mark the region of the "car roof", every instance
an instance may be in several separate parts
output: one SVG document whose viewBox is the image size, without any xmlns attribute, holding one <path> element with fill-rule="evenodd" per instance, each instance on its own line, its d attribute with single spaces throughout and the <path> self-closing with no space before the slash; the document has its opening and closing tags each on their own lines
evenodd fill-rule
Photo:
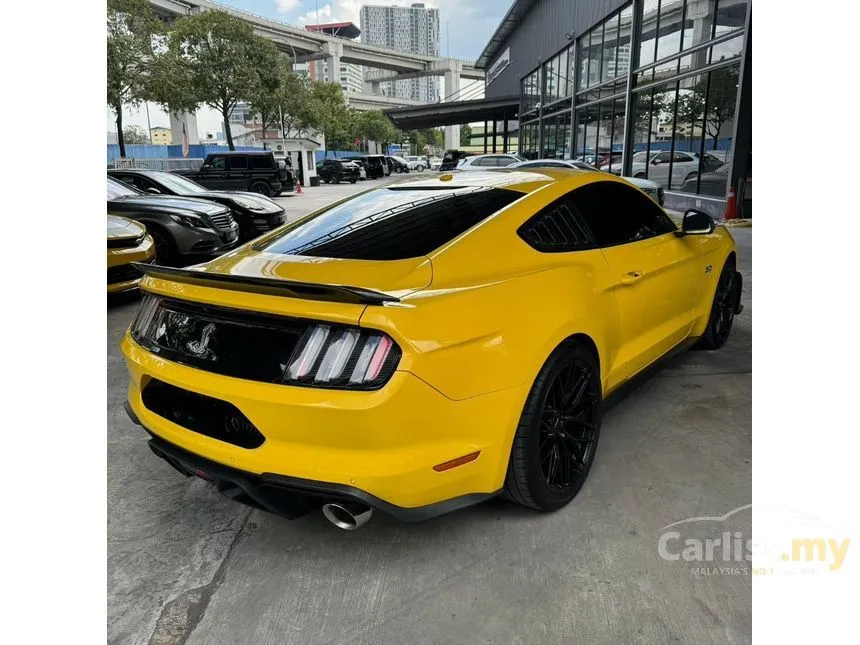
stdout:
<svg viewBox="0 0 860 645">
<path fill-rule="evenodd" d="M 596 177 L 610 181 L 618 180 L 615 176 L 597 171 L 588 171 L 571 168 L 530 168 L 514 169 L 496 168 L 498 169 L 478 170 L 466 172 L 446 172 L 439 176 L 427 179 L 405 180 L 392 185 L 393 188 L 408 189 L 451 189 L 465 187 L 502 188 L 524 193 L 530 193 L 549 184 L 580 178 L 572 183 L 587 183 Z"/>
<path fill-rule="evenodd" d="M 220 151 L 210 152 L 207 154 L 213 154 L 230 156 L 241 155 L 274 155 L 273 151 L 269 150 L 257 150 L 253 151 Z"/>
</svg>

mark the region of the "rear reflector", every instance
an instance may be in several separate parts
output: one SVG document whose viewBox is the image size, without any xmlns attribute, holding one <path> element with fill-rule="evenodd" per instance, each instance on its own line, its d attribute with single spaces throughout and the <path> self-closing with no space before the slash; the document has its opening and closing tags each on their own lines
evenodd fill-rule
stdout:
<svg viewBox="0 0 860 645">
<path fill-rule="evenodd" d="M 476 451 L 447 462 L 439 464 L 433 467 L 434 470 L 438 472 L 443 472 L 474 461 L 478 458 L 480 451 Z"/>
</svg>

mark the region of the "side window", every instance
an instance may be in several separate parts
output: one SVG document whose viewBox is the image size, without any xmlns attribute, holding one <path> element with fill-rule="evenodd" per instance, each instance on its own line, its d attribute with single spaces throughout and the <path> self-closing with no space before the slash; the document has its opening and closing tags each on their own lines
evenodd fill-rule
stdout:
<svg viewBox="0 0 860 645">
<path fill-rule="evenodd" d="M 675 231 L 675 225 L 653 200 L 637 189 L 619 182 L 601 181 L 583 186 L 571 192 L 569 196 L 573 206 L 589 228 L 597 244 L 601 247 L 620 245 L 647 239 Z"/>
<path fill-rule="evenodd" d="M 657 155 L 655 159 L 658 163 L 667 163 L 671 160 L 672 156 L 670 152 L 662 152 Z"/>
<path fill-rule="evenodd" d="M 675 152 L 673 158 L 673 162 L 677 163 L 680 162 L 684 163 L 685 162 L 690 162 L 695 160 L 685 153 L 681 152 Z"/>
<path fill-rule="evenodd" d="M 118 180 L 135 187 L 140 190 L 145 191 L 147 187 L 142 180 L 142 178 L 136 175 L 128 175 L 126 176 L 120 176 L 116 177 Z"/>
<path fill-rule="evenodd" d="M 230 170 L 248 170 L 248 157 L 244 156 L 231 156 L 230 159 Z"/>
<path fill-rule="evenodd" d="M 596 248 L 596 244 L 590 232 L 577 211 L 566 195 L 543 209 L 520 226 L 517 233 L 526 243 L 539 252 L 548 253 L 571 252 Z"/>
<path fill-rule="evenodd" d="M 492 157 L 484 157 L 479 159 L 470 164 L 474 166 L 485 167 L 495 166 L 495 162 L 494 162 Z"/>
<path fill-rule="evenodd" d="M 265 155 L 253 155 L 248 158 L 249 160 L 249 165 L 251 169 L 273 169 L 272 159 Z"/>
<path fill-rule="evenodd" d="M 222 156 L 214 156 L 209 158 L 209 163 L 212 169 L 217 170 L 226 170 L 226 157 Z"/>
</svg>

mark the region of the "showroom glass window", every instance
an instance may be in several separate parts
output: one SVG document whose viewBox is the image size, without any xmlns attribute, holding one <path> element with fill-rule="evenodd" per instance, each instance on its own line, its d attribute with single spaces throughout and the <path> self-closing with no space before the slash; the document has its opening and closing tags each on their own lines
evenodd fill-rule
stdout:
<svg viewBox="0 0 860 645">
<path fill-rule="evenodd" d="M 625 129 L 626 113 L 625 106 L 628 75 L 630 69 L 632 37 L 633 3 L 629 3 L 595 26 L 578 39 L 580 66 L 579 86 L 575 98 L 576 107 L 573 119 L 575 133 L 574 158 L 593 164 L 607 171 L 620 172 Z"/>
<path fill-rule="evenodd" d="M 631 174 L 656 181 L 669 190 L 701 194 L 701 176 L 711 173 L 731 158 L 732 137 L 740 74 L 740 63 L 748 5 L 747 0 L 643 0 L 642 28 L 638 64 L 633 77 L 634 92 L 631 100 L 634 153 Z"/>
</svg>

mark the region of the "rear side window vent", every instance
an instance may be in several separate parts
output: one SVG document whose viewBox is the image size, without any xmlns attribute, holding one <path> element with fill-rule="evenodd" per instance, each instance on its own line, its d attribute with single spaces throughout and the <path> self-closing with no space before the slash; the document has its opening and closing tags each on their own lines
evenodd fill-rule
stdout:
<svg viewBox="0 0 860 645">
<path fill-rule="evenodd" d="M 517 233 L 526 243 L 539 252 L 550 253 L 569 252 L 597 248 L 591 234 L 574 207 L 566 203 L 557 203 L 551 205 L 527 221 L 518 229 Z"/>
</svg>

